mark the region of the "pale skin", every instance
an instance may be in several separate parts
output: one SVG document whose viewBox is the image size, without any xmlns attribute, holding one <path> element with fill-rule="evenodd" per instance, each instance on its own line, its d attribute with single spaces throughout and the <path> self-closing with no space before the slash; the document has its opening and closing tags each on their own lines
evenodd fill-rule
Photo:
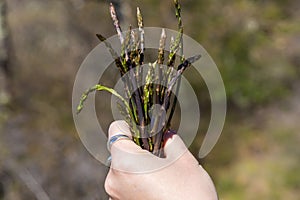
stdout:
<svg viewBox="0 0 300 200">
<path fill-rule="evenodd" d="M 199 200 L 217 200 L 218 198 L 214 185 L 209 175 L 202 167 L 195 158 L 188 150 L 178 135 L 174 135 L 167 140 L 164 150 L 166 158 L 159 158 L 142 149 L 131 140 L 125 139 L 116 141 L 111 147 L 112 162 L 111 167 L 105 181 L 105 189 L 111 200 Z M 109 131 L 109 137 L 119 134 L 125 134 L 130 136 L 130 132 L 127 124 L 123 121 L 116 121 L 111 124 Z M 154 167 L 146 170 L 143 169 L 150 165 Z M 135 155 L 133 158 L 127 155 Z"/>
</svg>

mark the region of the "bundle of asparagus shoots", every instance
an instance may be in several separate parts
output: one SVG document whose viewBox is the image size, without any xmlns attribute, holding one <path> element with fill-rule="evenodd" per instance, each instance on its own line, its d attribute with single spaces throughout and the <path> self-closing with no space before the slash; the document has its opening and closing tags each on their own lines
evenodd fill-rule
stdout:
<svg viewBox="0 0 300 200">
<path fill-rule="evenodd" d="M 106 87 L 100 84 L 93 86 L 83 93 L 77 108 L 78 114 L 83 108 L 84 102 L 90 93 L 96 91 L 107 91 L 114 95 L 120 100 L 119 105 L 119 109 L 125 120 L 129 125 L 132 135 L 133 141 L 142 148 L 147 150 L 160 157 L 164 157 L 163 147 L 164 143 L 164 136 L 170 129 L 172 119 L 176 106 L 177 100 L 176 96 L 180 86 L 180 78 L 182 74 L 190 65 L 202 56 L 196 55 L 190 58 L 185 59 L 182 54 L 183 50 L 183 29 L 181 17 L 181 7 L 178 0 L 174 0 L 176 17 L 178 21 L 178 33 L 175 39 L 171 37 L 170 52 L 165 52 L 166 37 L 165 29 L 162 29 L 161 37 L 159 43 L 158 55 L 157 60 L 153 63 L 148 63 L 146 77 L 142 78 L 144 68 L 145 43 L 143 19 L 139 8 L 137 8 L 137 20 L 138 28 L 134 30 L 130 27 L 128 31 L 124 34 L 121 29 L 114 6 L 110 3 L 110 14 L 121 44 L 121 56 L 119 56 L 109 43 L 105 40 L 107 39 L 98 33 L 97 36 L 105 45 L 114 59 L 116 65 L 119 70 L 124 87 L 125 94 L 124 97 L 111 88 Z M 177 58 L 179 65 L 175 67 L 176 54 L 180 54 L 180 58 Z M 155 104 L 157 112 L 153 112 L 151 109 Z M 171 91 L 175 88 L 175 94 Z"/>
</svg>

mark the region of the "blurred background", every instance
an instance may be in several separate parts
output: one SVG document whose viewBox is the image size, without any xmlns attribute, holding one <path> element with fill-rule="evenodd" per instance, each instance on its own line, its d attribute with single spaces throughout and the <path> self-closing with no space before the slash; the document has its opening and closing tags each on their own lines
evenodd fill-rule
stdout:
<svg viewBox="0 0 300 200">
<path fill-rule="evenodd" d="M 71 109 L 72 89 L 76 73 L 86 55 L 99 43 L 94 34 L 100 33 L 107 37 L 114 35 L 115 31 L 108 12 L 109 1 L 100 0 L 0 0 L 0 146 L 0 199 L 10 200 L 29 199 L 45 200 L 50 199 L 107 199 L 103 184 L 108 169 L 92 157 L 81 143 L 74 126 Z M 297 200 L 300 195 L 300 136 L 299 132 L 300 102 L 300 1 L 294 0 L 226 0 L 182 0 L 182 13 L 185 33 L 203 45 L 217 64 L 224 80 L 228 99 L 228 111 L 224 130 L 216 146 L 208 156 L 200 161 L 211 175 L 215 183 L 220 199 L 224 200 L 281 199 Z M 165 27 L 176 30 L 177 24 L 172 1 L 146 0 L 119 1 L 115 0 L 123 25 L 135 24 L 135 7 L 140 6 L 143 13 L 145 26 Z M 200 94 L 202 120 L 198 135 L 204 134 L 209 120 L 210 104 L 204 82 L 191 78 L 193 85 Z M 97 107 L 102 124 L 107 128 L 111 121 L 109 113 L 103 104 L 99 103 Z M 202 141 L 200 135 L 189 149 L 197 156 Z M 109 95 L 103 94 L 98 98 L 109 98 Z M 117 77 L 116 71 L 108 72 Z"/>
</svg>

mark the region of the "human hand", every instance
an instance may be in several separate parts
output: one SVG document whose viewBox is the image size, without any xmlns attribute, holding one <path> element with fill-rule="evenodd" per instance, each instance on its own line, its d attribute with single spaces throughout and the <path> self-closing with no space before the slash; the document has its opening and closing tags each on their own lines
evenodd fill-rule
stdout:
<svg viewBox="0 0 300 200">
<path fill-rule="evenodd" d="M 111 147 L 111 152 L 112 158 L 111 167 L 105 181 L 105 190 L 109 195 L 111 200 L 186 200 L 217 200 L 217 194 L 213 182 L 207 173 L 188 150 L 178 135 L 174 135 L 168 139 L 165 145 L 164 150 L 166 158 L 159 158 L 135 144 L 132 140 L 119 140 L 113 143 Z M 109 128 L 109 138 L 118 134 L 124 134 L 131 137 L 129 128 L 125 121 L 114 121 Z"/>
</svg>

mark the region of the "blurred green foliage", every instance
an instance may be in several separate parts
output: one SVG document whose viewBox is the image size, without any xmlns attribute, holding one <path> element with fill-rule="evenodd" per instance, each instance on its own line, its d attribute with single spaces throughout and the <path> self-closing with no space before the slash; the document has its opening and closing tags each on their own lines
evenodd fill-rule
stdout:
<svg viewBox="0 0 300 200">
<path fill-rule="evenodd" d="M 222 7 L 220 1 L 208 1 L 196 8 L 195 13 L 190 21 L 191 25 L 186 25 L 194 37 L 206 47 L 215 60 L 221 71 L 226 87 L 229 101 L 240 107 L 245 108 L 271 101 L 288 93 L 290 86 L 298 77 L 296 72 L 297 68 L 288 56 L 297 56 L 296 52 L 292 55 L 288 55 L 289 48 L 297 48 L 298 44 L 292 41 L 298 42 L 297 35 L 299 31 L 297 27 L 297 17 L 292 18 L 287 16 L 284 7 L 273 1 L 226 1 L 222 2 Z M 289 5 L 285 3 L 285 7 L 294 6 L 294 2 Z M 294 46 L 289 46 L 288 41 L 292 42 Z"/>
</svg>

